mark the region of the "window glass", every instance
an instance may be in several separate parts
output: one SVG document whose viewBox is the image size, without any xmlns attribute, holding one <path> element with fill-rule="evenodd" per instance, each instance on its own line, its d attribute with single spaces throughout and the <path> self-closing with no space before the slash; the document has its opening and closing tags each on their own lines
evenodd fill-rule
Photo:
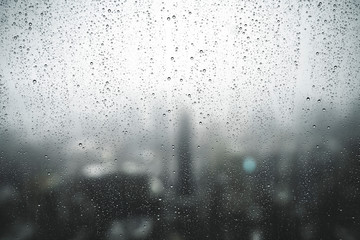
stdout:
<svg viewBox="0 0 360 240">
<path fill-rule="evenodd" d="M 360 22 L 360 4 L 357 0 L 339 1 L 251 1 L 157 1 L 48 0 L 44 1 L 1 0 L 0 8 L 0 239 L 252 239 L 360 239 L 360 106 Z"/>
</svg>

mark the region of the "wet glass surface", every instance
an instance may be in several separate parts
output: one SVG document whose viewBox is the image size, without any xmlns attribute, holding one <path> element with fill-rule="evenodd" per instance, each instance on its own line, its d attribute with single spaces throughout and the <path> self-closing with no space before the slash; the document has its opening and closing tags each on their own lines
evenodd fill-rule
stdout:
<svg viewBox="0 0 360 240">
<path fill-rule="evenodd" d="M 360 90 L 360 5 L 358 1 L 211 1 L 12 1 L 2 0 L 0 7 L 0 239 L 95 239 L 167 239 L 171 240 L 194 239 L 336 239 L 351 240 L 360 239 Z"/>
</svg>

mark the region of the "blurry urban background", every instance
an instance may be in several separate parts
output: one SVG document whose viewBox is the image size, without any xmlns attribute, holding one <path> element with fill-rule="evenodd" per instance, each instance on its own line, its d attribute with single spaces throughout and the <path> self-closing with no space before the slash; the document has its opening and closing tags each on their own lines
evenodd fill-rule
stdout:
<svg viewBox="0 0 360 240">
<path fill-rule="evenodd" d="M 246 239 L 253 240 L 276 239 L 332 239 L 353 240 L 360 239 L 360 5 L 357 1 L 231 1 L 65 1 L 3 1 L 0 7 L 0 240 L 69 239 L 73 240 L 158 239 L 175 240 L 200 239 Z"/>
<path fill-rule="evenodd" d="M 153 140 L 140 144 L 144 147 L 137 147 L 137 143 L 144 141 L 140 136 L 132 142 L 126 142 L 111 153 L 101 147 L 87 151 L 87 142 L 76 142 L 71 146 L 49 141 L 36 144 L 22 141 L 15 130 L 3 130 L 1 134 L 1 177 L 0 200 L 1 239 L 358 239 L 360 235 L 360 185 L 359 110 L 352 115 L 321 132 L 318 139 L 306 140 L 284 134 L 281 139 L 277 139 L 273 146 L 265 150 L 258 149 L 244 151 L 231 149 L 220 136 L 212 136 L 211 132 L 196 145 L 191 114 L 181 113 L 176 139 Z M 96 158 L 97 151 L 102 152 L 103 158 Z M 159 129 L 152 134 L 167 134 Z M 319 126 L 323 125 L 319 119 Z"/>
</svg>

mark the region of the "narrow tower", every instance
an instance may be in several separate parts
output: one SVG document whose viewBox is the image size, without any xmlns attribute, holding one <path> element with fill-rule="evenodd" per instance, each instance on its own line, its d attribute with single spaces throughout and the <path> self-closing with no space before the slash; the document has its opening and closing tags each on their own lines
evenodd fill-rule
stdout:
<svg viewBox="0 0 360 240">
<path fill-rule="evenodd" d="M 178 195 L 185 196 L 194 194 L 195 189 L 193 175 L 192 171 L 191 152 L 190 124 L 188 115 L 185 112 L 181 117 L 180 125 L 180 129 L 178 135 L 178 172 L 177 187 L 177 191 Z"/>
</svg>

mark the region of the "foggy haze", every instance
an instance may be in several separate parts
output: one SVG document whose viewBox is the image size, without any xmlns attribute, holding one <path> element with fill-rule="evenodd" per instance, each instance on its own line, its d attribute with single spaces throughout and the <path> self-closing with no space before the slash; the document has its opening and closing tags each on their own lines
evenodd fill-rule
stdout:
<svg viewBox="0 0 360 240">
<path fill-rule="evenodd" d="M 294 239 L 316 239 L 329 228 L 344 239 L 360 238 L 358 217 L 344 207 L 347 218 L 353 217 L 350 225 L 339 215 L 325 221 L 325 212 L 337 211 L 336 206 L 351 206 L 359 198 L 358 189 L 360 82 L 360 4 L 356 1 L 309 2 L 305 1 L 157 1 L 18 1 L 0 2 L 0 142 L 2 183 L 0 187 L 0 224 L 11 223 L 8 219 L 22 219 L 13 226 L 22 228 L 22 221 L 30 226 L 23 239 L 48 239 L 53 230 L 43 230 L 51 215 L 55 215 L 53 225 L 72 226 L 74 230 L 62 239 L 190 239 L 202 230 L 218 239 L 237 239 L 240 233 L 250 239 L 289 239 L 280 234 L 284 229 L 298 233 Z M 75 219 L 78 204 L 87 209 L 84 214 L 90 222 Z M 6 231 L 5 226 L 0 232 L 0 239 L 15 235 Z M 144 223 L 149 226 L 142 232 L 133 226 Z M 196 216 L 189 222 L 185 213 L 194 212 Z M 239 217 L 241 231 L 234 230 Z M 45 211 L 32 211 L 43 204 Z M 308 214 L 316 224 L 306 222 Z M 12 210 L 9 205 L 20 206 L 18 210 Z M 294 221 L 292 228 L 284 224 Z M 262 224 L 268 220 L 275 225 Z M 326 202 L 333 197 L 337 202 Z"/>
<path fill-rule="evenodd" d="M 87 3 L 36 2 L 28 3 L 20 1 L 2 4 L 1 43 L 2 47 L 1 60 L 3 96 L 6 115 L 3 123 L 6 127 L 21 128 L 32 140 L 47 135 L 81 138 L 101 134 L 103 138 L 118 141 L 122 131 L 128 131 L 129 135 L 146 134 L 154 130 L 157 122 L 172 129 L 177 120 L 177 114 L 184 106 L 193 110 L 192 117 L 197 131 L 203 133 L 214 124 L 223 131 L 242 132 L 251 129 L 261 136 L 273 122 L 300 133 L 305 130 L 301 124 L 308 119 L 317 114 L 328 117 L 328 113 L 319 113 L 323 109 L 340 111 L 336 114 L 346 115 L 353 109 L 352 102 L 359 97 L 359 53 L 358 38 L 360 29 L 358 19 L 359 11 L 356 4 L 324 4 L 319 7 L 309 3 L 279 4 L 268 1 L 260 5 L 252 2 L 196 3 L 185 2 L 169 4 L 158 1 L 137 3 L 123 2 L 103 4 L 99 2 Z M 228 139 L 236 140 L 230 134 L 226 134 Z M 345 13 L 345 18 L 337 18 Z M 111 133 L 118 133 L 114 138 Z"/>
</svg>

